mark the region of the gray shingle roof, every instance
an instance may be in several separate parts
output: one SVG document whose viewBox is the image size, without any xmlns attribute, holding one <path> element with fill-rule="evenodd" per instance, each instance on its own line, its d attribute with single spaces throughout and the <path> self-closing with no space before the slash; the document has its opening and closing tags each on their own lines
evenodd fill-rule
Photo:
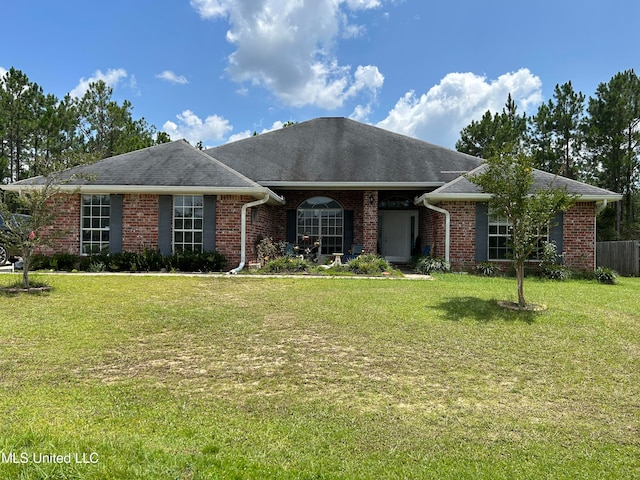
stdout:
<svg viewBox="0 0 640 480">
<path fill-rule="evenodd" d="M 177 193 L 183 191 L 221 193 L 237 191 L 249 193 L 254 192 L 256 196 L 269 191 L 267 189 L 192 146 L 182 139 L 107 158 L 92 164 L 83 165 L 63 171 L 58 178 L 67 189 L 82 185 L 82 190 L 90 190 L 89 187 L 100 188 L 104 187 L 109 193 L 118 193 L 124 191 L 135 191 L 138 186 L 140 191 L 173 191 Z M 44 177 L 35 177 L 11 184 L 7 190 L 18 190 L 23 186 L 44 184 Z"/>
<path fill-rule="evenodd" d="M 69 169 L 60 175 L 60 180 L 71 179 L 64 188 L 81 187 L 82 191 L 101 193 L 145 192 L 233 194 L 249 194 L 257 198 L 269 194 L 272 202 L 284 203 L 282 199 L 267 187 L 295 188 L 409 188 L 430 191 L 419 198 L 435 202 L 448 199 L 482 200 L 489 197 L 462 175 L 467 172 L 478 171 L 483 168 L 481 159 L 345 118 L 318 118 L 268 133 L 202 151 L 181 140 L 158 145 L 105 159 L 98 162 Z M 558 186 L 566 185 L 569 192 L 581 195 L 583 200 L 619 200 L 621 196 L 613 192 L 562 177 L 535 170 L 536 187 L 553 181 Z M 16 191 L 45 183 L 44 177 L 37 177 L 6 185 L 3 189 Z"/>
<path fill-rule="evenodd" d="M 369 184 L 374 185 L 411 183 L 431 187 L 442 185 L 462 172 L 466 172 L 481 164 L 481 159 L 416 139 L 344 118 L 318 118 L 264 134 L 209 149 L 205 152 L 239 172 L 265 186 L 293 186 L 301 184 Z"/>
<path fill-rule="evenodd" d="M 603 200 L 618 201 L 622 196 L 608 190 L 539 170 L 533 169 L 534 183 L 532 189 L 535 190 L 547 187 L 550 183 L 559 188 L 566 187 L 569 193 L 580 195 L 582 200 Z M 424 194 L 419 200 L 420 201 L 425 198 L 431 201 L 437 201 L 457 199 L 480 200 L 489 198 L 488 194 L 482 192 L 479 186 L 472 182 L 463 175 L 447 184 L 429 193 Z M 479 173 L 487 166 L 483 164 L 470 172 L 469 175 Z"/>
<path fill-rule="evenodd" d="M 70 169 L 62 174 L 61 180 L 76 176 L 69 184 L 75 185 L 147 185 L 170 186 L 209 186 L 250 187 L 257 186 L 255 182 L 226 167 L 184 141 L 178 140 L 107 158 L 92 164 L 84 165 Z M 32 183 L 32 178 L 17 183 Z"/>
</svg>

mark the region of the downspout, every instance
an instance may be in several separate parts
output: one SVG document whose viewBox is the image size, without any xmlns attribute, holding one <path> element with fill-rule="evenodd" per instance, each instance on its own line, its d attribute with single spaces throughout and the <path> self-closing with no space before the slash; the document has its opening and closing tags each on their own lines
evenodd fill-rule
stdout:
<svg viewBox="0 0 640 480">
<path fill-rule="evenodd" d="M 595 211 L 596 216 L 602 212 L 607 206 L 608 204 L 608 200 L 604 198 L 600 206 L 597 207 L 596 212 Z"/>
<path fill-rule="evenodd" d="M 241 260 L 239 265 L 235 268 L 229 271 L 228 274 L 236 274 L 241 271 L 244 267 L 246 262 L 246 241 L 247 231 L 246 224 L 247 210 L 252 207 L 264 204 L 268 202 L 271 196 L 267 193 L 264 198 L 247 203 L 242 206 L 241 211 Z"/>
<path fill-rule="evenodd" d="M 424 198 L 423 203 L 425 207 L 432 210 L 445 215 L 445 261 L 450 264 L 450 212 L 444 209 L 435 206 L 430 204 L 426 198 Z"/>
</svg>

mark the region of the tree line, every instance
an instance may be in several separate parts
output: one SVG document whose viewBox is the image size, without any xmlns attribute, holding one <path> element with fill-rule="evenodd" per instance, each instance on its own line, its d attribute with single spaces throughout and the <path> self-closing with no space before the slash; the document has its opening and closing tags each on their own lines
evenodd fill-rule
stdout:
<svg viewBox="0 0 640 480">
<path fill-rule="evenodd" d="M 31 81 L 23 72 L 12 67 L 0 80 L 0 184 L 9 183 L 33 176 L 46 174 L 78 165 L 93 162 L 111 156 L 170 141 L 166 133 L 157 131 L 142 118 L 135 120 L 132 115 L 132 103 L 126 100 L 120 104 L 112 99 L 113 90 L 103 81 L 91 83 L 82 98 L 73 98 L 68 94 L 62 99 L 44 92 L 42 87 Z"/>
<path fill-rule="evenodd" d="M 501 155 L 506 151 L 530 156 L 536 168 L 590 184 L 622 194 L 623 200 L 608 207 L 598 219 L 598 240 L 636 239 L 640 236 L 640 80 L 633 69 L 615 74 L 607 83 L 600 83 L 593 96 L 587 99 L 583 93 L 575 91 L 571 82 L 555 86 L 553 97 L 541 105 L 534 115 L 519 114 L 510 94 L 501 113 L 486 112 L 480 120 L 472 122 L 461 131 L 456 147 L 459 151 L 487 159 Z"/>
</svg>

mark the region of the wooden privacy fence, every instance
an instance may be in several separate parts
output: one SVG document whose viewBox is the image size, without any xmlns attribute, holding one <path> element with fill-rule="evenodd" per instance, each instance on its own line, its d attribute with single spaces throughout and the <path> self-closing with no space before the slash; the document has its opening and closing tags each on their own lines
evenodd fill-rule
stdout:
<svg viewBox="0 0 640 480">
<path fill-rule="evenodd" d="M 614 270 L 621 275 L 626 276 L 640 276 L 640 241 L 636 240 L 630 241 L 620 241 L 596 242 L 596 263 L 597 267 L 606 267 Z"/>
</svg>

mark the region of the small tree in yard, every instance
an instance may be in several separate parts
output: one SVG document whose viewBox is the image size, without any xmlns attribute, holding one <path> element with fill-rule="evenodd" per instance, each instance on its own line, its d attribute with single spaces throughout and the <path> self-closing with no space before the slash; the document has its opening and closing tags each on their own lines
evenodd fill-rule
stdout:
<svg viewBox="0 0 640 480">
<path fill-rule="evenodd" d="M 52 176 L 45 179 L 45 184 L 32 186 L 20 194 L 11 198 L 11 202 L 14 207 L 21 215 L 13 215 L 7 201 L 0 201 L 0 208 L 8 230 L 0 233 L 0 238 L 5 244 L 10 245 L 19 252 L 23 262 L 23 270 L 22 287 L 26 289 L 30 287 L 29 275 L 32 259 L 37 247 L 48 244 L 55 238 L 55 232 L 50 231 L 56 218 L 55 196 L 60 192 L 59 185 L 56 178 Z M 47 230 L 47 235 L 41 235 Z"/>
<path fill-rule="evenodd" d="M 510 249 L 517 280 L 518 300 L 518 307 L 524 309 L 527 305 L 524 294 L 524 269 L 526 260 L 535 252 L 550 223 L 558 212 L 565 211 L 574 203 L 577 197 L 568 193 L 565 188 L 555 187 L 551 181 L 547 186 L 534 189 L 534 177 L 531 157 L 523 154 L 502 153 L 486 161 L 486 167 L 479 173 L 468 176 L 469 180 L 481 187 L 484 192 L 492 195 L 489 204 L 492 215 L 506 219 L 511 227 L 511 235 Z"/>
</svg>

